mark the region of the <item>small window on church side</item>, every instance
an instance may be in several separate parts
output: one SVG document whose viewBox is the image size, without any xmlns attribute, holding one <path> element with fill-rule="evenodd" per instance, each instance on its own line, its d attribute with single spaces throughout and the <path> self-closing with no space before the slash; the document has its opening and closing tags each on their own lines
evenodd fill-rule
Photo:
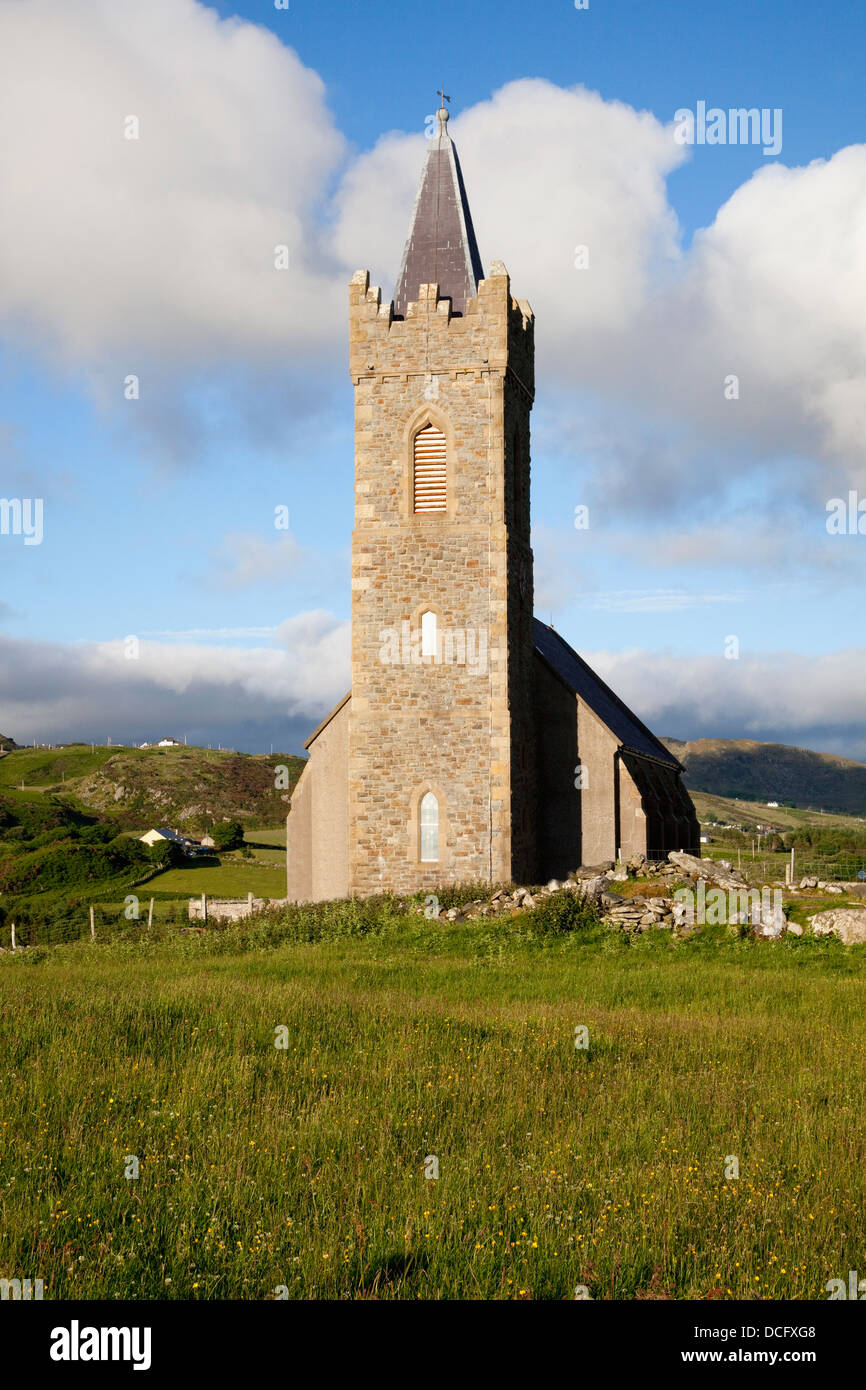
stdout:
<svg viewBox="0 0 866 1390">
<path fill-rule="evenodd" d="M 430 656 L 435 657 L 437 653 L 437 618 L 434 612 L 429 611 L 422 614 L 421 619 L 421 653 L 422 657 Z"/>
<path fill-rule="evenodd" d="M 447 508 L 446 469 L 446 445 L 444 433 L 430 422 L 415 434 L 413 446 L 413 509 L 415 513 L 445 512 Z"/>
<path fill-rule="evenodd" d="M 439 811 L 437 797 L 431 792 L 427 792 L 422 798 L 420 804 L 420 862 L 437 862 L 439 858 Z"/>
</svg>

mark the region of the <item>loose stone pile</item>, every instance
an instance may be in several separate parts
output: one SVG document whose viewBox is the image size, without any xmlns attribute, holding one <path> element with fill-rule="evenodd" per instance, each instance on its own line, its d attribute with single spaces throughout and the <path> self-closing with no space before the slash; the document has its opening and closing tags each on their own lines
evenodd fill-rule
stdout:
<svg viewBox="0 0 866 1390">
<path fill-rule="evenodd" d="M 500 888 L 488 899 L 477 899 L 460 907 L 442 909 L 433 895 L 428 895 L 426 902 L 412 904 L 412 910 L 430 918 L 453 922 L 469 921 L 484 917 L 494 917 L 506 915 L 532 908 L 538 903 L 558 892 L 567 891 L 583 894 L 581 883 L 575 880 L 561 882 L 553 878 L 544 886 L 531 890 L 522 886 L 512 890 Z"/>
<path fill-rule="evenodd" d="M 695 929 L 694 915 L 688 904 L 663 891 L 665 886 L 684 885 L 706 895 L 716 888 L 738 897 L 749 889 L 743 874 L 726 860 L 703 860 L 682 851 L 673 851 L 665 861 L 649 860 L 638 854 L 622 865 L 612 861 L 580 868 L 565 881 L 553 879 L 540 888 L 497 889 L 488 899 L 479 898 L 460 907 L 443 909 L 431 894 L 424 903 L 413 905 L 413 910 L 430 918 L 458 922 L 511 915 L 531 908 L 552 895 L 569 891 L 597 905 L 603 923 L 633 935 L 659 927 L 685 936 Z M 766 893 L 761 904 L 742 910 L 739 906 L 725 915 L 731 925 L 750 925 L 755 934 L 776 939 L 788 931 L 800 935 L 803 929 L 789 921 L 778 905 L 768 903 Z M 615 890 L 616 884 L 646 879 L 650 893 L 621 896 Z"/>
<path fill-rule="evenodd" d="M 851 883 L 827 882 L 814 877 L 804 877 L 799 884 L 799 890 L 816 890 L 835 895 L 840 895 L 848 891 L 856 891 L 862 887 L 859 883 Z"/>
</svg>

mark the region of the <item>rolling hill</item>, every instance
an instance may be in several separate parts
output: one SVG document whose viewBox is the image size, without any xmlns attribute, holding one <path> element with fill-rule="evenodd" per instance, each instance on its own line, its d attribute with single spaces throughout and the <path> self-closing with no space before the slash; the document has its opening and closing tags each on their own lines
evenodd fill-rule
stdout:
<svg viewBox="0 0 866 1390">
<path fill-rule="evenodd" d="M 778 802 L 781 811 L 786 805 L 817 812 L 821 811 L 856 817 L 866 816 L 866 765 L 846 758 L 791 746 L 747 740 L 702 739 L 688 742 L 666 737 L 663 742 L 685 767 L 685 782 L 689 790 L 731 800 L 760 803 Z"/>
<path fill-rule="evenodd" d="M 73 744 L 51 749 L 14 749 L 0 759 L 0 806 L 11 824 L 21 823 L 21 815 L 57 823 L 58 812 L 67 807 L 71 815 L 85 813 L 114 821 L 120 829 L 139 830 L 163 824 L 192 833 L 206 831 L 221 819 L 240 819 L 248 827 L 274 827 L 285 820 L 293 787 L 306 761 L 288 754 L 255 755 L 188 747 L 136 749 L 96 747 L 86 744 Z M 287 786 L 277 786 L 277 768 L 287 768 Z"/>
</svg>

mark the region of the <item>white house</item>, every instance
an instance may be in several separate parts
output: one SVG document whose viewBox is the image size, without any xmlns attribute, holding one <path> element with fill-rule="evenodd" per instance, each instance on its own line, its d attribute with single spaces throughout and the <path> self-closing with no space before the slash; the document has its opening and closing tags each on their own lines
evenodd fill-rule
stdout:
<svg viewBox="0 0 866 1390">
<path fill-rule="evenodd" d="M 180 833 L 167 827 L 162 827 L 149 830 L 139 837 L 140 842 L 152 846 L 161 841 L 169 841 L 178 845 L 188 857 L 196 857 L 206 853 L 209 846 L 213 848 L 214 842 L 210 837 L 205 837 L 204 841 L 200 841 Z"/>
<path fill-rule="evenodd" d="M 151 846 L 160 841 L 172 841 L 176 843 L 182 844 L 184 839 L 176 832 L 168 828 L 154 828 L 139 837 L 139 841 Z"/>
</svg>

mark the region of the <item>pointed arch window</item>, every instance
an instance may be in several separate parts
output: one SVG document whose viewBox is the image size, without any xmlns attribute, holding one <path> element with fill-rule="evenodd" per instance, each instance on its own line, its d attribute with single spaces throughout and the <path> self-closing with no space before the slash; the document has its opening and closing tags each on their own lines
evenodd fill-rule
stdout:
<svg viewBox="0 0 866 1390">
<path fill-rule="evenodd" d="M 420 850 L 419 857 L 421 862 L 429 863 L 439 862 L 439 807 L 437 798 L 433 792 L 428 791 L 422 798 L 420 804 L 419 826 L 420 832 Z"/>
<path fill-rule="evenodd" d="M 446 442 L 444 432 L 430 422 L 416 433 L 413 443 L 413 512 L 418 513 L 445 513 L 447 508 Z"/>
<path fill-rule="evenodd" d="M 421 653 L 422 657 L 430 656 L 435 657 L 437 653 L 437 617 L 434 611 L 426 611 L 421 616 Z"/>
</svg>

